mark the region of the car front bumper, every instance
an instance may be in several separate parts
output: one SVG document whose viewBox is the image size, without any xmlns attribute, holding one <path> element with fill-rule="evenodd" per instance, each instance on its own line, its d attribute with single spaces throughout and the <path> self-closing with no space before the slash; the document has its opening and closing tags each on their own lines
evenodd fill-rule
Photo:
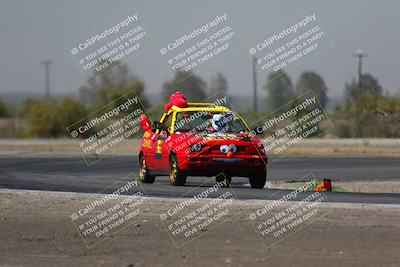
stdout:
<svg viewBox="0 0 400 267">
<path fill-rule="evenodd" d="M 220 174 L 222 172 L 228 175 L 248 177 L 252 175 L 261 173 L 266 171 L 266 167 L 268 160 L 267 156 L 249 155 L 239 155 L 232 157 L 223 157 L 219 154 L 209 154 L 207 155 L 195 155 L 191 156 L 185 155 L 179 159 L 178 155 L 178 163 L 180 171 L 188 175 L 194 175 L 198 176 L 202 175 L 207 176 L 212 176 Z"/>
</svg>

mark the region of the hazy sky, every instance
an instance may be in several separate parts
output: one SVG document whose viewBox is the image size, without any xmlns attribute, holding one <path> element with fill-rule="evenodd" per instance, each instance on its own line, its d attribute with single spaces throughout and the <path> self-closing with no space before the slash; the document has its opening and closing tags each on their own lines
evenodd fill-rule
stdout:
<svg viewBox="0 0 400 267">
<path fill-rule="evenodd" d="M 120 1 L 92 0 L 88 1 L 68 0 L 63 1 L 49 0 L 1 0 L 0 9 L 0 94 L 6 92 L 29 92 L 40 93 L 44 91 L 44 70 L 38 63 L 46 58 L 55 60 L 51 73 L 51 87 L 53 93 L 74 92 L 86 82 L 78 67 L 74 62 L 66 45 L 101 24 L 113 18 L 126 9 L 134 7 L 151 33 L 154 40 L 159 41 L 182 30 L 196 20 L 221 7 L 226 9 L 242 39 L 247 40 L 257 39 L 275 26 L 308 6 L 314 7 L 333 41 L 333 46 L 325 52 L 305 62 L 289 72 L 294 82 L 301 72 L 312 70 L 318 73 L 325 79 L 331 96 L 342 95 L 344 84 L 357 74 L 357 60 L 351 56 L 358 47 L 368 52 L 363 71 L 371 73 L 378 78 L 383 87 L 391 92 L 397 92 L 400 87 L 400 63 L 398 51 L 400 42 L 400 26 L 398 13 L 400 9 L 400 1 L 357 0 L 311 1 L 296 0 L 288 1 L 254 1 L 213 0 L 191 1 L 186 0 L 162 1 L 148 0 Z M 231 94 L 251 94 L 252 89 L 251 62 L 247 50 L 239 50 L 214 64 L 196 72 L 208 82 L 219 70 L 226 76 Z M 156 49 L 150 49 L 143 55 L 130 59 L 128 63 L 130 70 L 145 81 L 147 93 L 158 93 L 166 80 L 171 79 L 171 73 L 166 68 L 164 60 Z M 259 84 L 264 83 L 267 74 L 259 71 Z"/>
</svg>

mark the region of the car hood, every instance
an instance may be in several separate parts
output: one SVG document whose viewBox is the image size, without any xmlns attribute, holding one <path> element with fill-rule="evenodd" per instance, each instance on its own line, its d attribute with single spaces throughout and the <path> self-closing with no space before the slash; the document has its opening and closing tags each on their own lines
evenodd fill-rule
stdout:
<svg viewBox="0 0 400 267">
<path fill-rule="evenodd" d="M 236 143 L 237 142 L 243 143 L 244 142 L 255 142 L 259 141 L 257 137 L 253 137 L 247 134 L 233 133 L 226 133 L 216 132 L 214 133 L 194 133 L 193 135 L 196 139 L 201 140 L 203 140 L 212 143 L 216 142 L 221 143 L 232 142 Z"/>
</svg>

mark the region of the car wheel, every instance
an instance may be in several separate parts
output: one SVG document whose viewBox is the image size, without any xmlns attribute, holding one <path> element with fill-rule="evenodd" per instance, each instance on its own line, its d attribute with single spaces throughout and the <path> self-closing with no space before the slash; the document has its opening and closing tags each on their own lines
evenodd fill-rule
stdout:
<svg viewBox="0 0 400 267">
<path fill-rule="evenodd" d="M 169 174 L 170 182 L 175 186 L 181 186 L 185 184 L 186 182 L 186 176 L 181 173 L 179 169 L 178 163 L 176 157 L 172 155 L 170 158 L 170 176 Z"/>
<path fill-rule="evenodd" d="M 267 174 L 266 171 L 264 172 L 250 176 L 249 179 L 250 184 L 252 188 L 259 189 L 265 188 L 264 187 L 266 182 L 266 178 Z"/>
<path fill-rule="evenodd" d="M 216 176 L 216 182 L 223 182 L 226 178 L 227 184 L 225 186 L 225 187 L 229 187 L 229 186 L 231 183 L 232 177 L 228 175 L 224 174 L 225 175 L 220 175 Z"/>
<path fill-rule="evenodd" d="M 140 166 L 139 175 L 139 180 L 143 183 L 154 183 L 155 179 L 155 176 L 149 175 L 148 172 L 147 164 L 143 155 L 140 155 L 139 162 Z"/>
</svg>

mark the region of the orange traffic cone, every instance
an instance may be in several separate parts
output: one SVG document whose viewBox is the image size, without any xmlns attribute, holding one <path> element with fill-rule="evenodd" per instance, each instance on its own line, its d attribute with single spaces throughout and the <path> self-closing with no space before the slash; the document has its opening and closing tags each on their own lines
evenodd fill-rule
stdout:
<svg viewBox="0 0 400 267">
<path fill-rule="evenodd" d="M 324 183 L 322 183 L 318 184 L 315 188 L 315 191 L 318 192 L 322 192 L 324 188 Z"/>
</svg>

